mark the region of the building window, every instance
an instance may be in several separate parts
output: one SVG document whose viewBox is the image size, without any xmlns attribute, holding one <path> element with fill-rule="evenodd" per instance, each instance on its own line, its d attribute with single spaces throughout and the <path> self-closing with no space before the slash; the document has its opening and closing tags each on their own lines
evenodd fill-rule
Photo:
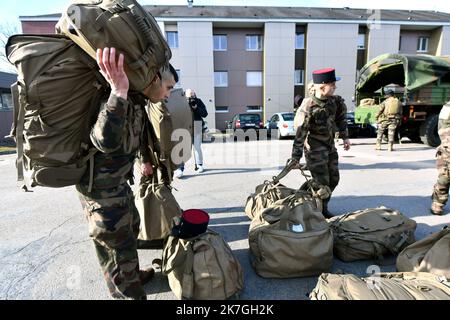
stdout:
<svg viewBox="0 0 450 320">
<path fill-rule="evenodd" d="M 170 31 L 166 32 L 166 36 L 167 42 L 170 48 L 174 49 L 179 47 L 178 38 L 178 32 L 168 32 Z"/>
<path fill-rule="evenodd" d="M 247 106 L 247 112 L 262 112 L 262 107 L 260 106 Z"/>
<path fill-rule="evenodd" d="M 181 80 L 181 71 L 180 69 L 176 69 L 176 72 L 178 76 L 178 81 L 175 85 L 174 88 L 180 88 L 182 87 Z"/>
<path fill-rule="evenodd" d="M 427 37 L 419 37 L 418 39 L 418 43 L 417 52 L 428 52 L 428 46 L 429 38 Z"/>
<path fill-rule="evenodd" d="M 303 70 L 297 69 L 299 70 L 295 70 L 294 77 L 294 84 L 295 86 L 304 85 L 304 70 Z"/>
<path fill-rule="evenodd" d="M 10 93 L 2 93 L 0 99 L 1 104 L 0 105 L 0 110 L 11 110 L 13 109 L 13 105 L 12 96 Z"/>
<path fill-rule="evenodd" d="M 295 45 L 295 49 L 305 49 L 305 34 L 303 33 L 297 33 L 296 36 Z"/>
<path fill-rule="evenodd" d="M 217 114 L 218 113 L 228 113 L 229 111 L 228 106 L 216 106 L 215 110 Z"/>
<path fill-rule="evenodd" d="M 214 79 L 215 87 L 228 87 L 228 72 L 224 71 L 217 71 L 215 72 L 214 73 Z"/>
<path fill-rule="evenodd" d="M 226 51 L 227 49 L 227 36 L 225 35 L 214 35 L 213 38 L 213 43 L 214 51 Z"/>
<path fill-rule="evenodd" d="M 402 45 L 402 36 L 400 36 L 399 39 L 399 51 L 401 51 Z"/>
<path fill-rule="evenodd" d="M 246 75 L 246 83 L 248 87 L 261 87 L 262 85 L 262 72 L 260 71 L 248 71 Z"/>
<path fill-rule="evenodd" d="M 262 51 L 263 43 L 263 39 L 262 35 L 247 35 L 246 38 L 246 50 L 249 51 Z"/>
<path fill-rule="evenodd" d="M 358 34 L 358 42 L 357 47 L 359 50 L 363 50 L 365 49 L 365 45 L 366 35 L 364 34 Z"/>
</svg>

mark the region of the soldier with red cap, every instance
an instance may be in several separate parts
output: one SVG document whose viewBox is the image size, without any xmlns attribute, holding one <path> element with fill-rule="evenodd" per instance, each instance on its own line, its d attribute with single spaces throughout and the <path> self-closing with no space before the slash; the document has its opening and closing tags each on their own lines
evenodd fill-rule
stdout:
<svg viewBox="0 0 450 320">
<path fill-rule="evenodd" d="M 339 181 L 338 156 L 334 141 L 335 133 L 339 133 L 339 138 L 343 139 L 344 145 L 344 150 L 350 150 L 350 144 L 346 116 L 347 108 L 342 97 L 334 94 L 336 87 L 336 81 L 340 80 L 335 74 L 335 69 L 329 68 L 313 71 L 313 75 L 314 90 L 309 91 L 312 92 L 309 97 L 304 99 L 296 114 L 294 122 L 297 127 L 296 135 L 294 140 L 292 154 L 292 159 L 298 163 L 302 157 L 304 151 L 307 166 L 312 175 L 313 179 L 320 184 L 330 187 L 331 191 L 335 189 Z M 323 215 L 328 218 L 332 216 L 328 210 L 330 197 L 324 200 L 323 211 Z"/>
</svg>

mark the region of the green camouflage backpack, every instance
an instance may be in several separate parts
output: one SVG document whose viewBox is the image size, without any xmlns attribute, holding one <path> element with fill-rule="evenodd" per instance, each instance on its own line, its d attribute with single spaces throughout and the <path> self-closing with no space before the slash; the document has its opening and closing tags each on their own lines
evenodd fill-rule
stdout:
<svg viewBox="0 0 450 320">
<path fill-rule="evenodd" d="M 74 0 L 63 14 L 56 26 L 57 33 L 64 34 L 72 40 L 95 60 L 97 48 L 114 47 L 125 56 L 125 68 L 130 84 L 130 89 L 141 92 L 148 86 L 161 67 L 168 64 L 171 57 L 171 51 L 159 28 L 158 24 L 151 14 L 146 11 L 134 0 Z"/>
<path fill-rule="evenodd" d="M 11 135 L 16 139 L 18 160 L 17 158 L 18 179 L 32 186 L 62 187 L 77 184 L 86 171 L 88 159 L 92 159 L 95 149 L 90 148 L 89 133 L 92 118 L 97 114 L 100 101 L 107 91 L 107 83 L 98 71 L 96 63 L 69 39 L 64 36 L 57 35 L 51 36 L 17 35 L 9 38 L 6 48 L 9 61 L 14 64 L 18 72 L 18 83 L 12 87 L 15 116 Z"/>
</svg>

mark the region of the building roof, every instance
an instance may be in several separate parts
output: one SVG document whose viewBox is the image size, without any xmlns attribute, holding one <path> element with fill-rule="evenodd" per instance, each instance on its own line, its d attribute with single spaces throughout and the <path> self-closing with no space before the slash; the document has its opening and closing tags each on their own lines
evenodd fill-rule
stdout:
<svg viewBox="0 0 450 320">
<path fill-rule="evenodd" d="M 365 22 L 376 17 L 377 12 L 366 9 L 355 9 L 346 7 L 342 8 L 323 8 L 301 7 L 274 7 L 252 6 L 194 6 L 190 8 L 187 6 L 175 6 L 145 5 L 144 8 L 157 18 L 202 18 L 241 19 L 264 20 L 270 19 L 321 20 L 348 20 Z M 450 22 L 450 14 L 436 11 L 410 10 L 380 10 L 380 21 L 430 22 Z M 48 15 L 28 16 L 21 16 L 20 21 L 37 20 L 43 21 L 59 19 L 60 14 L 46 14 Z"/>
<path fill-rule="evenodd" d="M 13 83 L 17 81 L 17 74 L 14 74 L 3 72 L 0 71 L 0 88 L 10 88 L 10 87 Z"/>
</svg>

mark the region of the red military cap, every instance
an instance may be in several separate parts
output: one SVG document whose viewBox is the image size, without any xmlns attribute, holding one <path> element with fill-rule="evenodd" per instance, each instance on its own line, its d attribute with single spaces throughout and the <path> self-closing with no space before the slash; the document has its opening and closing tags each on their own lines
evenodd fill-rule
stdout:
<svg viewBox="0 0 450 320">
<path fill-rule="evenodd" d="M 316 84 L 321 84 L 330 83 L 341 80 L 341 78 L 335 76 L 335 69 L 333 68 L 324 68 L 326 69 L 322 69 L 313 71 L 313 83 Z"/>
</svg>

